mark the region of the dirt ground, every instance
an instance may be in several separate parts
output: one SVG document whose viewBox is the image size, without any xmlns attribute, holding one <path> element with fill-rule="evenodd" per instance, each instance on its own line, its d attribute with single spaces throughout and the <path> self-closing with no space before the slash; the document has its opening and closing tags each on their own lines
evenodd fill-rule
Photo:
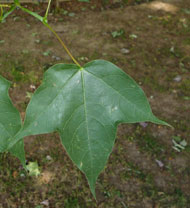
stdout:
<svg viewBox="0 0 190 208">
<path fill-rule="evenodd" d="M 116 143 L 106 168 L 99 177 L 96 185 L 97 203 L 93 198 L 84 175 L 73 165 L 62 146 L 57 134 L 42 135 L 25 138 L 25 146 L 27 162 L 37 161 L 41 174 L 37 177 L 28 176 L 22 168 L 18 160 L 8 154 L 0 154 L 0 207 L 5 208 L 96 208 L 190 208 L 190 59 L 190 0 L 167 0 L 153 1 L 141 4 L 133 4 L 141 1 L 134 1 L 129 4 L 116 0 L 110 3 L 106 1 L 93 1 L 89 3 L 68 3 L 61 5 L 59 10 L 52 9 L 49 19 L 49 23 L 61 37 L 74 55 L 81 64 L 96 59 L 104 59 L 112 62 L 117 65 L 136 80 L 144 90 L 150 102 L 155 115 L 171 124 L 174 129 L 149 123 L 133 124 L 123 124 L 119 126 Z M 42 81 L 43 73 L 50 66 L 56 63 L 73 63 L 51 32 L 35 19 L 20 11 L 16 11 L 0 25 L 0 74 L 13 82 L 10 91 L 13 102 L 23 116 L 31 95 Z M 43 13 L 43 7 L 33 6 L 33 9 Z M 177 142 L 182 148 L 177 147 Z"/>
</svg>

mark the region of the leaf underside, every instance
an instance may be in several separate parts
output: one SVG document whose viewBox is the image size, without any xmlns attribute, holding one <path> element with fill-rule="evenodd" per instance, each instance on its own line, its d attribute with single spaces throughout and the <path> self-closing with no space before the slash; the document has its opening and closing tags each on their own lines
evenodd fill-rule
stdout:
<svg viewBox="0 0 190 208">
<path fill-rule="evenodd" d="M 22 139 L 18 142 L 10 149 L 9 150 L 8 149 L 9 143 L 20 129 L 21 127 L 21 120 L 20 115 L 16 108 L 13 105 L 8 94 L 8 90 L 10 86 L 10 82 L 5 79 L 1 76 L 0 77 L 0 153 L 7 151 L 7 150 L 12 154 L 15 156 L 19 158 L 23 165 L 24 167 L 25 165 L 25 156 L 23 139 Z"/>
<path fill-rule="evenodd" d="M 86 176 L 91 190 L 95 197 L 95 183 L 98 176 L 105 166 L 114 144 L 115 140 L 117 127 L 119 123 L 132 123 L 148 121 L 159 124 L 168 124 L 155 117 L 152 113 L 150 106 L 144 93 L 134 80 L 112 63 L 102 60 L 97 60 L 86 64 L 81 70 L 78 66 L 70 64 L 59 64 L 55 65 L 45 72 L 42 85 L 36 90 L 27 108 L 25 121 L 22 129 L 15 138 L 18 139 L 30 135 L 43 134 L 58 131 L 60 135 L 62 143 L 71 159 L 76 165 Z"/>
</svg>

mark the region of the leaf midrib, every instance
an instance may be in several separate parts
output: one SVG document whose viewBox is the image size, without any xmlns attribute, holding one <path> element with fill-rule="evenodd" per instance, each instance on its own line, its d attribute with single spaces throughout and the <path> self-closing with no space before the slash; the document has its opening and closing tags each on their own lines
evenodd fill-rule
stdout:
<svg viewBox="0 0 190 208">
<path fill-rule="evenodd" d="M 86 125 L 87 137 L 88 147 L 90 155 L 91 159 L 90 157 L 91 173 L 90 171 L 91 175 L 90 173 L 91 177 L 90 180 L 91 180 L 93 175 L 92 172 L 93 169 L 92 164 L 92 151 L 90 145 L 89 131 L 88 128 L 87 113 L 86 98 L 85 85 L 84 72 L 83 72 L 84 70 L 81 71 L 82 86 L 83 96 L 84 110 Z"/>
</svg>

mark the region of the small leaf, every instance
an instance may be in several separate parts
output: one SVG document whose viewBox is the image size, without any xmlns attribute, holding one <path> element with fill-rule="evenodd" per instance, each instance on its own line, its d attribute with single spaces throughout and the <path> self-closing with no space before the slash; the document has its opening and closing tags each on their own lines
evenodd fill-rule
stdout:
<svg viewBox="0 0 190 208">
<path fill-rule="evenodd" d="M 27 164 L 26 167 L 29 172 L 29 175 L 32 176 L 36 176 L 40 175 L 40 172 L 39 167 L 37 162 L 29 162 L 28 166 Z"/>
<path fill-rule="evenodd" d="M 128 36 L 132 39 L 136 39 L 138 36 L 136 34 L 132 34 Z"/>
<path fill-rule="evenodd" d="M 172 148 L 178 152 L 182 151 L 174 146 Z"/>
<path fill-rule="evenodd" d="M 32 35 L 34 37 L 38 35 L 38 33 L 37 32 L 33 32 Z"/>
<path fill-rule="evenodd" d="M 44 52 L 43 53 L 44 56 L 48 56 L 52 53 L 51 52 L 49 49 L 48 51 Z"/>
<path fill-rule="evenodd" d="M 182 140 L 180 143 L 180 146 L 181 144 L 184 148 L 185 147 L 187 146 L 187 144 L 186 140 Z"/>
<path fill-rule="evenodd" d="M 36 91 L 32 97 L 27 109 L 23 128 L 19 135 L 17 135 L 17 139 L 29 135 L 48 133 L 58 131 L 61 137 L 61 141 L 70 157 L 79 169 L 84 172 L 88 180 L 92 192 L 95 197 L 95 185 L 97 177 L 104 168 L 111 152 L 115 141 L 117 127 L 119 123 L 153 122 L 154 123 L 167 125 L 167 123 L 158 119 L 153 115 L 147 99 L 144 93 L 134 80 L 112 63 L 102 60 L 97 60 L 86 64 L 81 70 L 78 66 L 69 64 L 58 64 L 45 71 L 43 83 Z"/>
<path fill-rule="evenodd" d="M 126 33 L 125 32 L 123 29 L 119 29 L 121 30 L 111 32 L 112 37 L 114 38 L 122 36 Z"/>
<path fill-rule="evenodd" d="M 73 17 L 75 16 L 75 13 L 72 12 L 68 14 L 68 16 Z"/>
<path fill-rule="evenodd" d="M 10 82 L 5 79 L 1 76 L 0 77 L 0 152 L 3 152 L 8 151 L 12 154 L 20 159 L 21 163 L 25 166 L 25 158 L 24 145 L 23 140 L 21 140 L 14 145 L 11 149 L 7 150 L 9 145 L 13 138 L 20 129 L 21 127 L 21 119 L 19 113 L 15 107 L 13 105 L 8 94 L 8 90 L 10 86 Z"/>
<path fill-rule="evenodd" d="M 33 94 L 34 93 L 28 92 L 26 92 L 26 98 L 32 99 L 31 98 Z"/>
<path fill-rule="evenodd" d="M 184 150 L 187 145 L 187 143 L 184 139 L 183 141 L 179 136 L 173 136 L 174 139 L 172 139 L 173 145 L 174 143 L 173 149 L 174 149 L 179 152 L 183 150 Z"/>
<path fill-rule="evenodd" d="M 181 137 L 179 136 L 173 136 L 173 139 L 177 142 L 179 143 L 181 141 Z"/>
<path fill-rule="evenodd" d="M 183 99 L 186 100 L 190 100 L 190 97 L 186 96 L 184 96 Z"/>
<path fill-rule="evenodd" d="M 190 14 L 190 10 L 188 9 L 182 9 L 182 11 L 186 14 Z"/>
</svg>

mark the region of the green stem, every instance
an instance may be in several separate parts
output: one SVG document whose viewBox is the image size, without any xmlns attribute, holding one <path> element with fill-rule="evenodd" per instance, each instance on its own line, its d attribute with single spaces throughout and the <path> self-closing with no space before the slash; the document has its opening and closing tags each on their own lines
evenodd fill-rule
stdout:
<svg viewBox="0 0 190 208">
<path fill-rule="evenodd" d="M 50 26 L 47 22 L 46 19 L 47 21 L 47 16 L 46 16 L 48 13 L 49 8 L 48 7 L 46 13 L 45 17 L 43 17 L 37 14 L 36 13 L 29 10 L 23 7 L 18 3 L 15 5 L 20 8 L 22 10 L 33 16 L 43 23 L 55 36 L 61 44 L 67 53 L 76 65 L 78 65 L 82 70 L 82 67 L 78 62 L 73 56 L 62 40 L 59 36 Z M 50 0 L 48 6 L 50 6 L 50 4 L 51 0 Z"/>
<path fill-rule="evenodd" d="M 47 19 L 48 13 L 50 8 L 51 2 L 51 0 L 49 0 L 48 3 L 48 5 L 44 18 Z"/>
<path fill-rule="evenodd" d="M 43 24 L 54 34 L 61 44 L 67 53 L 71 58 L 75 64 L 79 66 L 81 69 L 82 67 L 73 56 L 62 40 L 56 32 L 51 28 L 49 24 L 45 23 Z"/>
<path fill-rule="evenodd" d="M 10 8 L 10 10 L 4 13 L 0 20 L 0 22 L 6 19 L 16 8 L 15 4 L 14 6 L 13 4 Z"/>
<path fill-rule="evenodd" d="M 0 4 L 0 23 L 4 18 L 4 13 L 3 9 L 4 7 L 9 8 L 11 6 L 4 4 Z"/>
<path fill-rule="evenodd" d="M 43 17 L 34 12 L 31 11 L 23 7 L 19 4 L 16 4 L 17 8 L 18 7 L 25 12 L 33 16 L 39 20 L 39 21 L 43 22 Z"/>
<path fill-rule="evenodd" d="M 6 4 L 0 4 L 0 7 L 5 7 L 9 8 L 10 6 Z"/>
</svg>

